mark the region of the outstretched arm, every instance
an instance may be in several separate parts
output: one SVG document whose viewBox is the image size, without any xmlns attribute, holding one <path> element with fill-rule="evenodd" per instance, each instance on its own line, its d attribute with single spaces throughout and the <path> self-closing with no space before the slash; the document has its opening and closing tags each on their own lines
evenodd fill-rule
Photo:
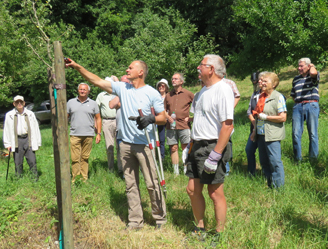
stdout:
<svg viewBox="0 0 328 249">
<path fill-rule="evenodd" d="M 90 83 L 100 88 L 109 93 L 112 93 L 112 89 L 111 82 L 100 78 L 100 77 L 90 72 L 80 65 L 78 64 L 74 61 L 70 59 L 72 61 L 69 63 L 65 63 L 66 67 L 71 67 L 75 69 Z"/>
</svg>

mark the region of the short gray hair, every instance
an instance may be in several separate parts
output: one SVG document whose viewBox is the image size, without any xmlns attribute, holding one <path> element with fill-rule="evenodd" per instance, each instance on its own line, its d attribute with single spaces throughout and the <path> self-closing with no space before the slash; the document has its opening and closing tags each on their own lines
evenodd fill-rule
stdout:
<svg viewBox="0 0 328 249">
<path fill-rule="evenodd" d="M 90 87 L 87 83 L 83 83 L 83 82 L 79 84 L 77 89 L 79 90 L 79 86 L 82 85 L 87 85 L 88 87 L 89 93 L 91 89 Z"/>
<path fill-rule="evenodd" d="M 147 76 L 149 71 L 147 64 L 143 61 L 141 60 L 135 60 L 138 62 L 139 62 L 142 68 L 144 74 L 143 75 L 143 76 L 144 81 Z"/>
<path fill-rule="evenodd" d="M 172 75 L 178 74 L 180 79 L 184 84 L 185 80 L 184 82 L 185 79 L 184 78 L 184 74 L 179 72 L 176 72 Z"/>
<path fill-rule="evenodd" d="M 303 62 L 305 62 L 306 65 L 310 65 L 311 63 L 311 62 L 310 58 L 304 57 L 305 58 L 301 58 L 298 62 L 298 63 Z"/>
<path fill-rule="evenodd" d="M 219 56 L 217 55 L 212 54 L 208 54 L 204 56 L 204 59 L 207 58 L 207 64 L 212 65 L 214 68 L 215 74 L 222 78 L 226 75 L 226 68 L 224 60 Z"/>
</svg>

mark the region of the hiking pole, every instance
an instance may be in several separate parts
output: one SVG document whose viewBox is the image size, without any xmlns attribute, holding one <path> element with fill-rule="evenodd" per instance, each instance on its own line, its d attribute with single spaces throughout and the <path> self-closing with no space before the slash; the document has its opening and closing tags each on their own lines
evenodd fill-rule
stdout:
<svg viewBox="0 0 328 249">
<path fill-rule="evenodd" d="M 159 170 L 159 168 L 156 160 L 156 156 L 154 151 L 153 146 L 150 140 L 149 134 L 146 127 L 144 129 L 149 146 L 155 165 L 159 180 L 160 180 L 160 183 L 163 189 L 163 193 L 165 198 L 166 198 L 166 190 L 165 181 L 163 182 L 161 174 Z M 138 109 L 138 110 L 140 117 L 142 117 L 144 116 L 141 109 Z"/>
<path fill-rule="evenodd" d="M 7 168 L 6 181 L 7 181 L 9 169 L 9 164 L 10 160 L 11 150 L 9 150 L 8 163 Z"/>
<path fill-rule="evenodd" d="M 162 159 L 161 155 L 160 146 L 159 137 L 157 128 L 155 124 L 153 124 L 152 123 L 155 136 L 156 144 L 158 155 L 159 166 L 160 166 L 159 170 L 161 174 L 161 177 L 162 181 L 160 183 L 163 188 L 163 190 L 166 198 L 166 190 L 164 174 Z M 155 117 L 155 113 L 154 108 L 155 107 L 151 106 L 151 112 Z"/>
<path fill-rule="evenodd" d="M 152 158 L 153 158 L 157 173 L 159 180 L 163 189 L 163 193 L 165 198 L 166 198 L 166 191 L 165 182 L 162 181 L 162 178 L 160 173 L 159 170 L 156 159 L 152 144 L 150 140 L 149 134 L 147 130 L 147 127 L 145 127 L 144 130 L 147 140 L 149 147 L 150 151 L 151 149 Z M 141 117 L 143 117 L 143 114 L 141 109 L 138 109 L 139 115 Z M 136 121 L 138 117 L 132 117 L 132 116 L 127 119 L 131 120 L 135 120 Z M 161 184 L 163 183 L 164 185 Z"/>
</svg>

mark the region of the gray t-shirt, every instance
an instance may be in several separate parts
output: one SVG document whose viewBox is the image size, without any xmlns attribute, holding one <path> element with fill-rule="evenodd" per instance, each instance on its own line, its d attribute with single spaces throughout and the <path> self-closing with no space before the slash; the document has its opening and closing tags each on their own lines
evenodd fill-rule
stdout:
<svg viewBox="0 0 328 249">
<path fill-rule="evenodd" d="M 94 130 L 94 116 L 99 113 L 99 108 L 96 102 L 97 101 L 92 100 L 89 98 L 84 102 L 82 104 L 78 98 L 73 98 L 75 99 L 70 99 L 67 104 L 67 112 L 70 116 L 71 124 L 70 131 L 70 135 L 77 136 L 93 136 L 95 135 Z"/>
</svg>

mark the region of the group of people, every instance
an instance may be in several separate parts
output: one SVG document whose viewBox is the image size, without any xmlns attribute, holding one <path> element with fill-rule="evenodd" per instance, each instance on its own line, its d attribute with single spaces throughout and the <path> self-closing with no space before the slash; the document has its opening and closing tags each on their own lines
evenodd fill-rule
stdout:
<svg viewBox="0 0 328 249">
<path fill-rule="evenodd" d="M 178 141 L 183 149 L 188 149 L 188 156 L 185 160 L 185 174 L 189 179 L 186 189 L 189 196 L 196 223 L 193 233 L 199 235 L 205 232 L 204 216 L 205 212 L 205 200 L 203 194 L 204 185 L 207 185 L 208 193 L 214 204 L 217 238 L 224 229 L 227 207 L 224 191 L 224 182 L 228 168 L 227 164 L 232 155 L 231 136 L 234 130 L 234 109 L 240 99 L 240 95 L 234 82 L 226 79 L 226 68 L 223 59 L 219 55 L 207 54 L 197 68 L 203 87 L 196 95 L 181 87 L 184 82 L 183 74 L 178 72 L 172 76 L 173 89 L 169 91 L 168 81 L 163 79 L 158 82 L 155 89 L 145 83 L 148 72 L 148 65 L 140 60 L 133 61 L 120 81 L 114 76 L 103 80 L 72 60 L 65 65 L 74 68 L 91 84 L 103 90 L 94 101 L 89 98 L 90 86 L 85 83 L 78 84 L 78 96 L 68 101 L 67 112 L 71 122 L 70 136 L 72 165 L 72 183 L 80 174 L 86 182 L 88 178 L 88 159 L 91 151 L 93 138 L 96 134 L 96 143 L 100 142 L 102 129 L 105 136 L 109 170 L 113 169 L 114 147 L 115 142 L 119 145 L 118 162 L 125 179 L 128 204 L 128 230 L 141 229 L 144 224 L 139 185 L 139 175 L 141 169 L 151 201 L 152 215 L 156 223 L 156 228 L 160 229 L 167 221 L 166 205 L 159 183 L 154 162 L 145 133 L 147 129 L 151 141 L 154 145 L 154 123 L 158 127 L 161 144 L 161 157 L 165 155 L 164 145 L 165 137 L 170 148 L 171 158 L 175 174 L 179 174 Z M 267 179 L 269 187 L 280 187 L 284 185 L 284 170 L 281 158 L 280 142 L 285 136 L 284 123 L 287 117 L 286 101 L 283 95 L 276 90 L 279 84 L 278 76 L 273 72 L 252 73 L 254 89 L 247 113 L 251 123 L 251 131 L 246 147 L 249 173 L 255 174 L 255 152 L 258 147 L 263 172 Z M 318 92 L 319 74 L 308 58 L 304 58 L 299 61 L 298 68 L 300 75 L 294 78 L 291 94 L 295 102 L 293 110 L 293 147 L 296 160 L 301 160 L 301 138 L 304 120 L 307 121 L 310 139 L 310 158 L 318 157 L 318 133 L 319 97 Z M 3 138 L 5 147 L 14 152 L 16 174 L 21 177 L 23 157 L 25 156 L 32 172 L 37 180 L 38 175 L 36 165 L 35 152 L 41 144 L 41 135 L 35 115 L 24 107 L 24 97 L 16 96 L 13 103 L 15 108 L 6 114 Z M 193 118 L 189 117 L 190 105 Z M 152 107 L 155 111 L 155 115 L 151 112 Z M 137 120 L 129 118 L 138 116 Z"/>
<path fill-rule="evenodd" d="M 262 170 L 267 179 L 268 187 L 280 187 L 284 185 L 285 176 L 284 169 L 281 158 L 281 147 L 280 143 L 285 137 L 285 130 L 284 123 L 287 118 L 287 114 L 286 101 L 284 96 L 276 90 L 279 84 L 279 80 L 276 74 L 270 72 L 252 73 L 251 79 L 254 89 L 247 112 L 248 117 L 251 123 L 251 129 L 245 150 L 247 155 L 248 165 L 248 171 L 251 175 L 255 175 L 256 166 L 255 153 L 258 147 L 259 151 L 259 157 Z M 306 121 L 310 143 L 309 144 L 309 157 L 312 161 L 317 159 L 319 153 L 318 138 L 319 100 L 319 82 L 320 78 L 319 74 L 309 58 L 301 58 L 298 63 L 298 67 L 299 75 L 294 78 L 290 95 L 294 101 L 292 120 L 292 134 L 294 158 L 297 162 L 302 161 L 302 152 L 301 139 L 303 131 L 304 121 Z"/>
</svg>

